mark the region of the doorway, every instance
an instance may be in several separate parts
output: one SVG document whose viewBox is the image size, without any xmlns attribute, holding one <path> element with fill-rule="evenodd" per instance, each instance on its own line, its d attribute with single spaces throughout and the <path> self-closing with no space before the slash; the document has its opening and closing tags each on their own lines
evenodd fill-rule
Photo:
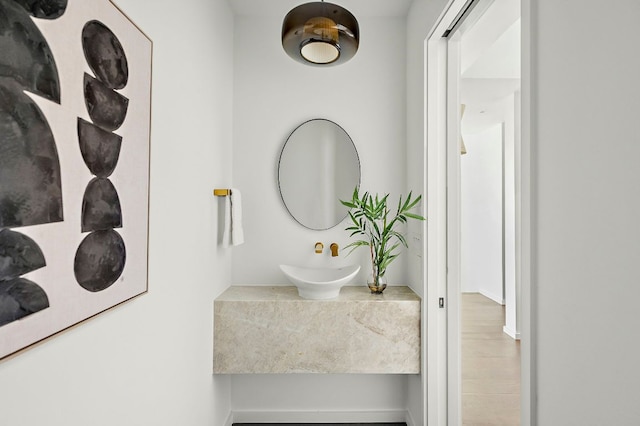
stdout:
<svg viewBox="0 0 640 426">
<path fill-rule="evenodd" d="M 425 42 L 426 56 L 426 85 L 425 102 L 427 110 L 427 192 L 430 203 L 427 207 L 427 292 L 432 308 L 436 299 L 441 307 L 437 311 L 431 309 L 427 315 L 427 367 L 429 376 L 438 379 L 428 385 L 428 425 L 457 426 L 462 424 L 462 355 L 461 344 L 462 314 L 461 293 L 464 274 L 462 258 L 463 247 L 461 237 L 463 231 L 461 159 L 461 94 L 464 84 L 461 77 L 463 66 L 473 61 L 463 58 L 463 52 L 470 49 L 462 42 L 463 35 L 495 3 L 515 3 L 498 0 L 452 0 L 440 20 Z M 508 290 L 506 285 L 493 293 L 492 299 L 511 299 L 510 324 L 503 324 L 503 330 L 516 337 L 521 333 L 523 354 L 521 362 L 522 371 L 521 416 L 523 426 L 531 425 L 531 351 L 529 283 L 529 213 L 528 136 L 524 134 L 513 149 L 517 172 L 514 178 L 514 201 L 516 206 L 514 214 L 514 252 L 519 262 L 512 272 L 520 288 Z M 528 100 L 528 73 L 523 80 L 524 100 Z M 520 93 L 513 95 L 512 106 L 520 100 Z M 473 41 L 477 46 L 482 37 L 475 37 Z M 505 134 L 504 123 L 501 124 L 501 136 Z M 523 51 L 520 57 L 525 58 L 529 51 Z M 496 94 L 496 86 L 489 90 Z M 519 301 L 522 309 L 515 309 Z M 495 57 L 488 62 L 496 63 Z"/>
<path fill-rule="evenodd" d="M 514 1 L 494 0 L 482 13 L 468 18 L 460 32 L 460 95 L 461 107 L 460 208 L 460 254 L 461 412 L 461 425 L 490 424 L 494 426 L 520 426 L 520 351 L 517 295 L 515 241 L 515 176 L 519 169 L 515 156 L 515 147 L 520 139 L 519 113 L 520 109 L 520 4 Z"/>
</svg>

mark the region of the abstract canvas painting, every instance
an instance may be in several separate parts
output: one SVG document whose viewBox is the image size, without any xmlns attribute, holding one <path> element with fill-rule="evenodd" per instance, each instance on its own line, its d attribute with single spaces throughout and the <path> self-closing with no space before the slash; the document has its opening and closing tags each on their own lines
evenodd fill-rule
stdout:
<svg viewBox="0 0 640 426">
<path fill-rule="evenodd" d="M 108 0 L 0 0 L 0 359 L 6 357 L 147 291 L 149 162 L 152 42 L 121 10 Z"/>
</svg>

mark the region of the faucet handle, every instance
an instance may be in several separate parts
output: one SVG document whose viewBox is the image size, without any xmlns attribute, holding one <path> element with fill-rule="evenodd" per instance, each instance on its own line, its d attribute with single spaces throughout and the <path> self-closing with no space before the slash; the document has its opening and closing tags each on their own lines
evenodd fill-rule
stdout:
<svg viewBox="0 0 640 426">
<path fill-rule="evenodd" d="M 315 253 L 319 253 L 318 254 L 322 253 L 324 247 L 322 242 L 316 242 L 315 247 Z"/>
<path fill-rule="evenodd" d="M 331 244 L 330 247 L 332 257 L 337 257 L 338 255 L 338 251 L 339 247 L 337 243 L 336 244 L 335 242 Z"/>
</svg>

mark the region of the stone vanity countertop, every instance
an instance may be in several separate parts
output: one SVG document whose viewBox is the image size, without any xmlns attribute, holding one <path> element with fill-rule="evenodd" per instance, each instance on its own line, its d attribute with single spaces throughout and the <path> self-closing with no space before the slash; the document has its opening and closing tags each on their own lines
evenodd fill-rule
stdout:
<svg viewBox="0 0 640 426">
<path fill-rule="evenodd" d="M 333 299 L 319 300 L 310 300 L 301 298 L 298 294 L 296 286 L 237 286 L 235 285 L 230 287 L 217 298 L 216 301 L 240 302 L 245 301 L 288 301 L 311 302 L 315 303 L 322 302 L 329 302 L 333 303 L 337 302 L 358 301 L 368 302 L 383 301 L 404 302 L 402 301 L 412 302 L 421 301 L 420 297 L 408 287 L 404 286 L 388 286 L 381 295 L 372 294 L 367 286 L 346 286 L 342 288 L 338 297 Z"/>
<path fill-rule="evenodd" d="M 307 373 L 419 374 L 420 370 L 420 299 L 410 288 L 402 286 L 390 286 L 380 295 L 371 294 L 367 286 L 344 286 L 337 298 L 324 300 L 309 300 L 301 298 L 294 286 L 232 286 L 216 299 L 214 305 L 214 373 L 224 374 Z"/>
</svg>

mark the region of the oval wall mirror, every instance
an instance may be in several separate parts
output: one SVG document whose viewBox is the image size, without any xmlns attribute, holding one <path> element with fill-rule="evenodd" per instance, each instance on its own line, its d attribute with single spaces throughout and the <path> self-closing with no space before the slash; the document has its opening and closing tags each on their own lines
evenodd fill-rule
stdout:
<svg viewBox="0 0 640 426">
<path fill-rule="evenodd" d="M 278 168 L 278 183 L 281 196 L 287 210 L 295 220 L 305 227 L 316 230 L 324 230 L 334 227 L 347 217 L 348 209 L 338 200 L 350 200 L 354 189 L 360 182 L 360 162 L 354 143 L 344 129 L 332 121 L 324 119 L 313 119 L 302 124 L 293 131 L 285 143 L 280 156 Z"/>
</svg>

